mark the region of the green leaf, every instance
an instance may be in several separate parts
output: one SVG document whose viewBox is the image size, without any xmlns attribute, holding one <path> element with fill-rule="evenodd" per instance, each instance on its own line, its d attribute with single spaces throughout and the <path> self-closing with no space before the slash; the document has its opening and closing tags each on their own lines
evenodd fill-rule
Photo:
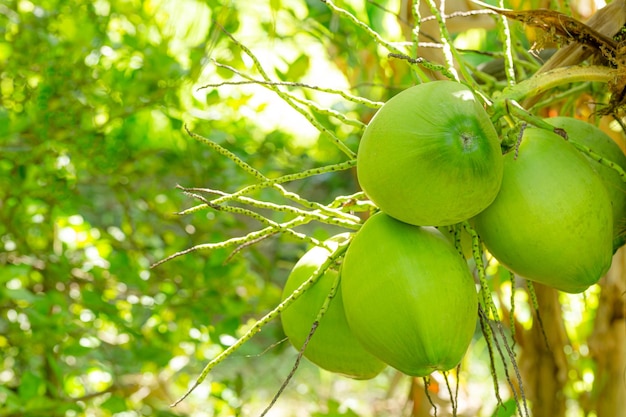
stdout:
<svg viewBox="0 0 626 417">
<path fill-rule="evenodd" d="M 513 399 L 509 399 L 497 407 L 491 417 L 511 417 L 517 414 L 517 402 Z"/>
<path fill-rule="evenodd" d="M 309 69 L 310 65 L 310 57 L 306 54 L 302 54 L 292 62 L 293 63 L 288 64 L 288 70 L 284 73 L 277 70 L 278 75 L 279 74 L 280 78 L 286 81 L 295 81 L 300 79 L 306 74 Z"/>
<path fill-rule="evenodd" d="M 100 407 L 111 412 L 112 414 L 119 413 L 127 410 L 128 406 L 125 399 L 122 397 L 117 395 L 113 395 L 102 403 Z"/>
<path fill-rule="evenodd" d="M 27 371 L 22 375 L 18 389 L 18 393 L 21 399 L 25 401 L 39 396 L 43 395 L 45 391 L 45 385 L 43 380 L 41 377 L 30 371 Z"/>
<path fill-rule="evenodd" d="M 37 300 L 37 296 L 30 291 L 24 288 L 18 288 L 16 289 L 3 289 L 3 293 L 5 294 L 7 298 L 17 301 L 25 301 L 29 303 L 33 303 Z"/>
</svg>

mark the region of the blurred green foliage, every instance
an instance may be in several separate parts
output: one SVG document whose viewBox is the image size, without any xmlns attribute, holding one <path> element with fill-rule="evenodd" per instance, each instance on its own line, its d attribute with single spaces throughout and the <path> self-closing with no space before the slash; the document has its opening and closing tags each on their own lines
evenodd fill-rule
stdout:
<svg viewBox="0 0 626 417">
<path fill-rule="evenodd" d="M 169 410 L 168 406 L 195 375 L 206 358 L 221 350 L 247 321 L 279 302 L 281 287 L 290 264 L 305 249 L 300 245 L 278 245 L 277 238 L 244 252 L 223 264 L 228 252 L 188 256 L 151 270 L 150 265 L 168 254 L 199 243 L 224 240 L 259 226 L 234 216 L 204 212 L 182 218 L 172 215 L 192 203 L 174 185 L 203 186 L 233 190 L 251 180 L 227 159 L 219 157 L 184 134 L 183 125 L 200 118 L 199 129 L 269 175 L 336 159 L 335 152 L 312 152 L 291 142 L 291 134 L 278 129 L 258 130 L 236 111 L 250 104 L 251 94 L 223 98 L 215 89 L 199 100 L 193 87 L 206 68 L 211 52 L 223 42 L 211 20 L 216 16 L 229 31 L 239 28 L 238 4 L 215 1 L 52 0 L 35 2 L 10 0 L 0 5 L 0 352 L 0 416 L 145 415 L 185 415 L 190 409 Z M 223 377 L 205 395 L 213 398 L 214 415 L 233 415 L 242 406 L 238 396 L 247 386 L 246 372 Z M 306 185 L 320 196 L 355 186 L 350 175 Z M 247 353 L 257 353 L 283 336 L 275 325 Z M 309 63 L 302 53 L 284 77 L 292 79 L 305 73 Z M 224 47 L 225 63 L 240 68 L 245 66 L 238 51 Z M 175 373 L 189 362 L 189 369 Z"/>
</svg>

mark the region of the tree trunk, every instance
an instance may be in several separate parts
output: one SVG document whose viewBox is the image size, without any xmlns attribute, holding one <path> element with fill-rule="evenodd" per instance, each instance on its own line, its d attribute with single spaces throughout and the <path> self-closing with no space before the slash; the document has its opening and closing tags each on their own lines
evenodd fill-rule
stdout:
<svg viewBox="0 0 626 417">
<path fill-rule="evenodd" d="M 558 299 L 558 291 L 544 285 L 534 284 L 539 306 L 540 320 L 535 316 L 533 322 L 532 328 L 518 335 L 518 342 L 521 348 L 519 364 L 525 395 L 530 405 L 533 417 L 561 417 L 565 416 L 566 407 L 563 389 L 567 381 L 568 367 L 563 347 L 569 343 L 562 318 L 561 306 Z"/>
<path fill-rule="evenodd" d="M 584 408 L 588 411 L 595 410 L 597 417 L 623 417 L 626 412 L 626 272 L 626 248 L 622 247 L 614 256 L 612 267 L 601 283 L 602 288 L 594 325 L 594 329 L 588 341 L 591 356 L 596 364 L 593 389 L 590 404 L 586 404 Z"/>
</svg>

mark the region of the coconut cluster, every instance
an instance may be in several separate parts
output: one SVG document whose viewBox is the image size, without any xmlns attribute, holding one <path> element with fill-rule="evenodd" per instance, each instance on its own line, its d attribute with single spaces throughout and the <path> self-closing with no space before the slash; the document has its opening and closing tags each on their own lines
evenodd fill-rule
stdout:
<svg viewBox="0 0 626 417">
<path fill-rule="evenodd" d="M 499 136 L 480 100 L 465 85 L 450 81 L 435 81 L 414 86 L 394 96 L 373 116 L 362 137 L 357 155 L 358 182 L 369 199 L 379 208 L 354 235 L 340 234 L 308 252 L 294 267 L 283 293 L 284 299 L 317 271 L 341 245 L 348 245 L 342 264 L 328 269 L 315 285 L 282 313 L 283 329 L 298 350 L 308 343 L 303 354 L 322 368 L 358 379 L 372 378 L 388 365 L 414 377 L 456 368 L 468 348 L 476 328 L 478 304 L 477 287 L 462 248 L 457 249 L 453 240 L 440 231 L 465 221 L 473 227 L 485 248 L 505 267 L 524 278 L 572 293 L 583 292 L 609 270 L 613 252 L 624 243 L 626 232 L 626 186 L 615 165 L 626 171 L 626 156 L 612 139 L 591 124 L 571 118 L 547 118 L 547 122 L 567 132 L 568 140 L 547 129 L 525 128 L 518 147 L 503 154 Z M 320 323 L 314 323 L 339 275 L 340 285 Z M 577 147 L 593 150 L 586 157 Z"/>
</svg>

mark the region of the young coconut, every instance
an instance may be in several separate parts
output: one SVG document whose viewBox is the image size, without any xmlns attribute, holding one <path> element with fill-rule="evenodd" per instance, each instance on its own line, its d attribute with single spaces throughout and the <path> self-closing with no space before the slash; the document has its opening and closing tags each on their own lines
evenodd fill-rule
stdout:
<svg viewBox="0 0 626 417">
<path fill-rule="evenodd" d="M 339 287 L 304 352 L 305 357 L 323 369 L 357 379 L 369 379 L 379 374 L 386 365 L 364 349 L 349 328 L 344 313 L 341 289 Z M 300 351 L 310 333 L 313 323 L 329 294 L 338 274 L 336 267 L 331 267 L 319 278 L 317 282 L 281 313 L 282 326 L 285 333 L 294 347 Z M 305 281 L 313 275 L 321 265 L 333 254 L 323 247 L 314 247 L 307 252 L 296 264 L 289 276 L 283 291 L 283 300 L 287 297 Z M 349 233 L 343 233 L 325 241 L 325 245 L 334 251 L 340 244 L 349 238 Z"/>
<path fill-rule="evenodd" d="M 462 84 L 450 81 L 435 81 L 417 85 L 403 91 L 392 98 L 378 111 L 368 125 L 362 137 L 357 154 L 357 172 L 359 183 L 369 198 L 383 211 L 394 218 L 413 225 L 430 226 L 452 225 L 476 215 L 492 202 L 499 190 L 502 176 L 502 154 L 498 137 L 487 113 L 471 91 Z"/>
<path fill-rule="evenodd" d="M 609 161 L 613 162 L 626 172 L 626 156 L 617 143 L 599 128 L 582 120 L 569 117 L 554 117 L 545 119 L 549 123 L 566 131 L 569 141 L 582 145 Z M 613 220 L 613 235 L 614 239 L 613 246 L 614 251 L 624 244 L 626 237 L 626 183 L 616 171 L 610 167 L 604 165 L 594 158 L 585 154 L 587 160 L 598 173 L 607 189 L 612 204 Z"/>
<path fill-rule="evenodd" d="M 437 370 L 444 371 L 454 368 L 459 364 L 470 343 L 476 327 L 478 307 L 477 293 L 474 281 L 465 261 L 450 242 L 435 228 L 414 226 L 398 221 L 383 213 L 377 213 L 369 219 L 355 235 L 346 253 L 342 271 L 341 286 L 346 317 L 351 330 L 367 350 L 386 363 L 406 374 L 413 376 L 426 376 Z"/>
<path fill-rule="evenodd" d="M 512 271 L 528 279 L 571 293 L 579 293 L 598 281 L 611 266 L 613 231 L 611 202 L 601 179 L 582 155 L 569 143 L 560 136 L 543 129 L 529 128 L 524 131 L 517 158 L 514 151 L 505 155 L 503 180 L 501 189 L 495 201 L 474 219 L 475 228 L 489 251 L 504 265 Z"/>
</svg>

